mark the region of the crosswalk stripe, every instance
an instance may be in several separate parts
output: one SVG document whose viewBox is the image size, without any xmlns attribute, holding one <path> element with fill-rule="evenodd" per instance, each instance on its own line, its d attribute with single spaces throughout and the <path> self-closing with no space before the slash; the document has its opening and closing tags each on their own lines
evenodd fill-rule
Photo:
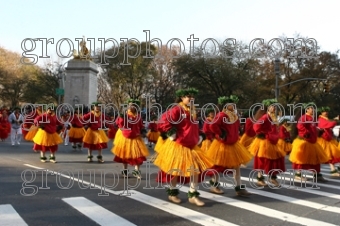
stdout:
<svg viewBox="0 0 340 226">
<path fill-rule="evenodd" d="M 7 204 L 2 204 L 4 205 L 0 205 L 0 217 L 1 215 L 0 224 L 2 226 L 13 226 L 11 225 L 20 226 L 28 226 L 26 223 L 20 216 L 12 206 L 13 205 Z"/>
<path fill-rule="evenodd" d="M 201 197 L 228 205 L 243 209 L 245 209 L 252 212 L 269 217 L 278 219 L 283 221 L 301 224 L 304 225 L 314 225 L 333 226 L 337 226 L 335 225 L 320 221 L 297 216 L 295 215 L 267 208 L 260 205 L 258 205 L 250 203 L 243 201 L 241 201 L 223 196 L 218 195 L 203 191 L 200 190 Z M 188 192 L 189 188 L 184 186 L 179 189 L 184 192 Z"/>
<path fill-rule="evenodd" d="M 333 188 L 334 189 L 340 190 L 340 187 L 335 185 L 326 184 L 317 182 L 315 180 L 314 184 L 321 187 Z M 293 175 L 288 172 L 284 172 L 283 174 L 291 176 L 293 180 L 297 182 L 298 182 L 302 181 L 300 179 L 296 179 L 293 177 L 292 176 Z M 325 179 L 332 182 L 336 182 L 339 183 L 339 181 L 337 180 L 331 179 L 329 178 Z M 309 181 L 306 181 L 306 184 L 308 184 L 312 185 L 313 183 Z M 280 178 L 284 179 L 284 177 L 280 176 L 277 177 Z M 308 178 L 313 178 L 311 177 L 307 175 Z"/>
<path fill-rule="evenodd" d="M 73 197 L 71 198 L 63 198 L 62 200 L 77 210 L 81 213 L 88 217 L 100 225 L 105 226 L 109 226 L 113 224 L 124 226 L 136 226 L 136 225 L 113 213 L 104 208 L 89 200 L 83 197 Z"/>
<path fill-rule="evenodd" d="M 225 221 L 221 219 L 210 216 L 175 204 L 149 196 L 134 190 L 130 191 L 131 195 L 127 197 L 146 204 L 182 218 L 186 219 L 199 224 L 210 226 L 218 225 L 221 226 L 238 226 L 238 225 Z M 105 191 L 114 195 L 127 193 L 125 191 L 114 191 L 107 188 Z M 70 179 L 72 179 L 78 182 L 80 180 L 77 178 L 73 178 L 67 175 L 59 174 L 61 176 Z M 102 187 L 98 185 L 92 183 L 91 186 L 95 187 L 102 190 Z M 91 184 L 91 183 L 84 180 L 82 180 L 82 183 L 87 185 Z M 36 167 L 31 165 L 25 164 L 25 165 L 30 167 L 42 169 L 43 168 Z"/>
<path fill-rule="evenodd" d="M 321 204 L 313 202 L 307 201 L 301 199 L 297 199 L 292 197 L 282 195 L 264 191 L 256 189 L 249 188 L 245 188 L 250 192 L 261 196 L 267 197 L 278 200 L 290 203 L 308 207 L 311 208 L 325 211 L 337 213 L 340 213 L 340 208 L 338 207 L 334 207 Z M 234 185 L 228 183 L 220 182 L 221 184 L 230 187 Z M 205 182 L 208 184 L 209 184 L 209 182 Z"/>
<path fill-rule="evenodd" d="M 164 211 L 172 214 L 186 219 L 196 223 L 198 224 L 207 225 L 211 225 L 232 226 L 236 226 L 236 224 L 231 223 L 202 213 L 194 211 L 190 209 L 159 199 L 146 195 L 137 191 L 133 190 L 132 192 L 131 190 L 131 196 L 127 196 L 130 198 L 162 210 Z"/>
</svg>

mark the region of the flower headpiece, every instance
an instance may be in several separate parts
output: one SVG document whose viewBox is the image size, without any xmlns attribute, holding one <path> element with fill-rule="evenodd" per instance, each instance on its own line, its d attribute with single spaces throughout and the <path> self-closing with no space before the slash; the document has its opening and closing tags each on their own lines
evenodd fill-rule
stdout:
<svg viewBox="0 0 340 226">
<path fill-rule="evenodd" d="M 189 88 L 187 89 L 181 89 L 176 91 L 176 96 L 178 97 L 182 97 L 190 95 L 196 95 L 198 92 L 198 90 L 194 88 Z"/>
<path fill-rule="evenodd" d="M 275 103 L 279 103 L 277 101 L 277 99 L 266 99 L 262 101 L 262 103 L 265 107 L 269 107 L 271 105 Z"/>
<path fill-rule="evenodd" d="M 238 103 L 239 99 L 236 95 L 230 95 L 229 97 L 225 96 L 219 97 L 218 100 L 218 104 L 223 105 L 227 104 L 228 103 L 236 103 L 234 104 Z"/>
<path fill-rule="evenodd" d="M 318 109 L 319 114 L 320 113 L 325 112 L 329 112 L 330 111 L 330 107 L 326 106 L 323 107 L 319 108 Z"/>
</svg>

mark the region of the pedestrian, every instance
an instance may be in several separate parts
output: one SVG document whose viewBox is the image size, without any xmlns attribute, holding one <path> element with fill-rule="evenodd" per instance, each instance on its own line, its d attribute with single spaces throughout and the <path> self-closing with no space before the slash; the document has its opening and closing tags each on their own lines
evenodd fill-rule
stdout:
<svg viewBox="0 0 340 226">
<path fill-rule="evenodd" d="M 327 107 L 322 107 L 317 109 L 320 114 L 318 118 L 319 123 L 318 124 L 318 128 L 322 131 L 320 135 L 317 140 L 317 143 L 320 144 L 329 159 L 330 170 L 330 174 L 333 176 L 338 177 L 340 176 L 340 170 L 339 172 L 340 167 L 335 168 L 335 164 L 339 164 L 340 162 L 340 149 L 338 148 L 338 144 L 337 140 L 333 137 L 333 129 L 337 124 L 337 122 L 328 118 L 328 114 L 331 108 Z"/>
<path fill-rule="evenodd" d="M 238 196 L 247 196 L 252 195 L 247 190 L 241 187 L 241 181 L 240 166 L 249 162 L 253 156 L 249 152 L 239 141 L 239 133 L 240 121 L 237 114 L 236 105 L 239 99 L 236 95 L 231 95 L 228 97 L 224 96 L 218 98 L 218 103 L 220 106 L 221 111 L 215 116 L 216 121 L 210 125 L 211 132 L 216 136 L 207 152 L 207 156 L 214 161 L 213 171 L 208 172 L 207 175 L 213 176 L 210 182 L 211 188 L 211 192 L 219 194 L 224 193 L 219 187 L 219 182 L 216 175 L 211 173 L 217 172 L 218 173 L 224 173 L 233 172 L 236 182 L 235 191 Z M 234 170 L 234 172 L 230 170 Z"/>
<path fill-rule="evenodd" d="M 182 199 L 178 198 L 179 192 L 176 186 L 179 181 L 183 184 L 191 183 L 188 193 L 189 202 L 198 206 L 202 206 L 206 204 L 199 199 L 199 193 L 197 190 L 197 183 L 200 182 L 202 173 L 213 166 L 213 163 L 199 147 L 199 146 L 203 139 L 199 134 L 199 128 L 198 123 L 195 123 L 196 119 L 196 114 L 195 107 L 193 104 L 194 96 L 198 91 L 195 89 L 181 89 L 176 92 L 176 105 L 161 115 L 161 123 L 158 124 L 158 129 L 161 133 L 161 137 L 166 141 L 158 147 L 158 154 L 154 162 L 155 165 L 159 167 L 160 171 L 156 181 L 170 183 L 170 186 L 167 190 L 169 201 L 176 203 L 180 203 Z"/>
<path fill-rule="evenodd" d="M 215 109 L 211 108 L 207 108 L 205 114 L 206 118 L 204 121 L 202 131 L 205 135 L 205 139 L 202 143 L 201 147 L 202 151 L 206 152 L 209 148 L 215 136 L 210 127 L 210 125 L 214 122 L 215 114 Z"/>
<path fill-rule="evenodd" d="M 295 174 L 295 178 L 301 180 L 306 181 L 306 178 L 301 175 L 301 170 L 312 170 L 314 178 L 318 181 L 326 181 L 320 172 L 320 164 L 326 164 L 330 159 L 324 151 L 317 141 L 318 135 L 318 131 L 317 127 L 315 110 L 316 108 L 315 104 L 312 102 L 303 104 L 303 107 L 306 113 L 301 115 L 301 112 L 298 112 L 295 118 L 297 120 L 297 124 L 293 124 L 293 130 L 296 131 L 291 138 L 293 139 L 292 148 L 289 159 L 292 163 L 292 168 L 298 171 Z"/>
<path fill-rule="evenodd" d="M 250 115 L 250 111 L 246 111 L 243 116 L 246 117 L 246 120 L 244 128 L 244 132 L 241 137 L 240 142 L 242 145 L 248 149 L 249 149 L 249 147 L 255 138 L 256 134 L 253 127 L 254 124 L 252 115 Z"/>
<path fill-rule="evenodd" d="M 4 108 L 0 109 L 0 139 L 1 141 L 5 141 L 8 137 L 11 130 L 11 126 L 8 120 L 9 114 L 8 116 L 8 111 L 6 107 L 2 107 Z"/>
<path fill-rule="evenodd" d="M 157 128 L 157 116 L 155 115 L 154 114 L 151 118 L 151 120 L 148 126 L 149 131 L 148 132 L 146 136 L 148 140 L 148 146 L 151 147 L 153 142 L 153 144 L 156 144 L 160 135 Z"/>
<path fill-rule="evenodd" d="M 254 164 L 253 169 L 258 170 L 257 183 L 260 186 L 268 186 L 265 182 L 265 177 L 263 176 L 263 172 L 269 175 L 269 179 L 268 181 L 276 187 L 279 187 L 280 185 L 277 181 L 277 174 L 286 171 L 285 164 L 285 156 L 286 154 L 283 150 L 279 149 L 277 144 L 279 139 L 278 122 L 276 114 L 276 108 L 274 104 L 277 103 L 276 99 L 268 99 L 261 101 L 265 108 L 260 108 L 256 113 L 254 117 L 256 121 L 253 127 L 256 134 L 256 137 L 249 147 L 249 151 L 253 154 L 254 158 Z"/>
<path fill-rule="evenodd" d="M 10 114 L 8 118 L 9 123 L 10 121 L 11 127 L 11 142 L 13 147 L 15 144 L 16 142 L 19 146 L 21 141 L 22 135 L 22 125 L 24 120 L 23 116 L 20 111 L 21 110 L 20 107 L 15 107 L 13 113 Z"/>
<path fill-rule="evenodd" d="M 71 127 L 69 131 L 69 142 L 71 142 L 73 150 L 76 151 L 76 148 L 78 148 L 78 150 L 81 150 L 83 143 L 83 138 L 86 132 L 84 128 L 82 121 L 81 123 L 81 118 L 82 116 L 80 115 L 78 110 L 74 110 L 74 115 L 70 122 L 71 123 Z"/>
<path fill-rule="evenodd" d="M 62 125 L 57 119 L 55 112 L 55 105 L 53 104 L 48 105 L 46 113 L 43 114 L 37 117 L 34 121 L 39 127 L 38 131 L 33 139 L 34 144 L 33 149 L 36 151 L 40 151 L 40 157 L 42 163 L 48 161 L 45 155 L 48 150 L 50 153 L 49 161 L 53 163 L 57 163 L 55 154 L 58 149 L 58 145 L 64 141 L 60 137 L 58 132 L 62 129 Z"/>
<path fill-rule="evenodd" d="M 86 124 L 88 128 L 83 138 L 83 147 L 88 149 L 88 162 L 93 162 L 93 157 L 92 153 L 94 150 L 98 151 L 97 159 L 98 163 L 104 163 L 104 161 L 102 155 L 102 149 L 106 149 L 107 147 L 108 138 L 106 134 L 103 129 L 104 129 L 105 125 L 108 120 L 102 112 L 101 107 L 101 103 L 99 102 L 94 102 L 93 104 L 92 102 L 93 109 L 82 117 L 82 121 Z"/>
<path fill-rule="evenodd" d="M 132 175 L 137 178 L 141 180 L 141 174 L 140 167 L 149 155 L 149 152 L 142 138 L 142 134 L 144 129 L 142 118 L 140 113 L 138 110 L 141 102 L 137 99 L 129 99 L 127 102 L 128 106 L 128 110 L 121 115 L 117 118 L 116 123 L 119 128 L 116 134 L 113 147 L 111 150 L 115 156 L 113 161 L 123 164 L 122 176 L 128 177 L 128 165 L 134 166 L 135 169 L 132 171 Z"/>
</svg>

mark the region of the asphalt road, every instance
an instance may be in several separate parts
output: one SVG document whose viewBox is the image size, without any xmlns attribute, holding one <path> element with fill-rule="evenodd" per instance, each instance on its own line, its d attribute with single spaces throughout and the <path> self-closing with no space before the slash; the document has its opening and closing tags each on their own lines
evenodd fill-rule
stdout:
<svg viewBox="0 0 340 226">
<path fill-rule="evenodd" d="M 322 165 L 322 171 L 328 182 L 302 183 L 291 180 L 288 174 L 282 181 L 282 187 L 278 189 L 270 188 L 256 189 L 250 182 L 252 163 L 248 164 L 247 168 L 241 168 L 242 181 L 253 195 L 249 197 L 238 197 L 232 187 L 232 181 L 225 178 L 220 182 L 227 182 L 222 189 L 226 192 L 222 195 L 212 194 L 204 182 L 198 185 L 202 200 L 207 204 L 203 207 L 198 207 L 188 202 L 187 195 L 188 185 L 181 186 L 179 196 L 182 200 L 182 204 L 175 204 L 168 201 L 164 186 L 155 181 L 157 169 L 152 163 L 145 163 L 141 169 L 143 176 L 141 180 L 131 177 L 125 179 L 120 175 L 121 164 L 112 162 L 114 156 L 111 152 L 112 141 L 103 153 L 104 163 L 87 163 L 87 150 L 73 151 L 71 146 L 60 145 L 57 154 L 57 163 L 40 162 L 39 153 L 34 153 L 32 149 L 33 144 L 29 142 L 22 142 L 20 146 L 11 146 L 9 140 L 0 143 L 0 225 L 45 225 L 141 225 L 145 226 L 156 225 L 251 225 L 255 226 L 274 225 L 340 225 L 340 178 L 330 178 L 328 165 Z M 287 169 L 291 169 L 291 165 L 287 159 Z"/>
</svg>

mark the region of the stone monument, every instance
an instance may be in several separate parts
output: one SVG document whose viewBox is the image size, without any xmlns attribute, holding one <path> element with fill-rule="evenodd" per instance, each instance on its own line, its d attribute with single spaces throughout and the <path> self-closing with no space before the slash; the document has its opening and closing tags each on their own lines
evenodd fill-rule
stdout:
<svg viewBox="0 0 340 226">
<path fill-rule="evenodd" d="M 68 62 L 66 69 L 66 75 L 65 89 L 64 102 L 73 105 L 78 104 L 89 105 L 97 100 L 97 89 L 98 85 L 97 78 L 98 70 L 97 65 L 93 62 L 91 58 L 90 53 L 86 46 L 85 38 L 83 36 L 83 40 L 80 43 L 80 50 L 78 55 L 76 50 L 73 51 L 73 59 Z"/>
</svg>

